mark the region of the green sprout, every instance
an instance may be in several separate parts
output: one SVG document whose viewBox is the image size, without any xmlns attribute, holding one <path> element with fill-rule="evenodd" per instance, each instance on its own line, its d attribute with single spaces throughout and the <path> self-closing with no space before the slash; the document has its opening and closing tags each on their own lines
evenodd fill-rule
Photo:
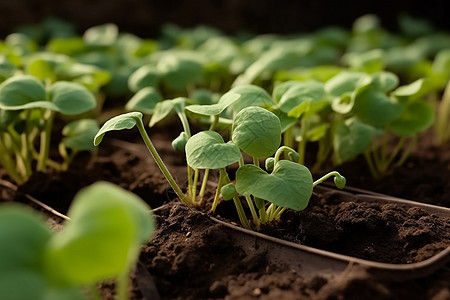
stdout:
<svg viewBox="0 0 450 300">
<path fill-rule="evenodd" d="M 155 221 L 150 209 L 142 199 L 118 186 L 105 182 L 98 182 L 80 191 L 76 196 L 68 212 L 69 219 L 60 233 L 52 233 L 42 220 L 26 208 L 17 204 L 5 204 L 0 207 L 0 248 L 2 255 L 0 259 L 0 298 L 8 299 L 99 299 L 100 295 L 96 287 L 102 280 L 116 279 L 116 299 L 124 300 L 129 298 L 129 275 L 138 257 L 141 245 L 149 240 L 155 229 Z"/>
<path fill-rule="evenodd" d="M 45 171 L 48 166 L 61 170 L 61 165 L 49 158 L 51 133 L 55 117 L 57 113 L 70 116 L 78 115 L 94 108 L 96 104 L 95 97 L 84 87 L 73 82 L 59 81 L 46 86 L 40 81 L 31 75 L 19 75 L 9 78 L 0 85 L 0 113 L 2 117 L 0 127 L 0 162 L 12 179 L 19 184 L 25 183 L 34 171 L 33 162 L 37 162 L 36 171 Z M 39 138 L 39 149 L 35 149 L 35 142 Z M 84 137 L 91 138 L 87 133 L 83 133 Z M 78 147 L 72 142 L 71 148 Z M 66 129 L 67 133 L 71 129 Z"/>
</svg>

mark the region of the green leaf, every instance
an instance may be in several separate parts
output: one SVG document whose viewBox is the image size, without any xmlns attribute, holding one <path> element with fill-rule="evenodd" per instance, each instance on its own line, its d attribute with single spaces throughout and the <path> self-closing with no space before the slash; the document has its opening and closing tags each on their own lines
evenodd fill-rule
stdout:
<svg viewBox="0 0 450 300">
<path fill-rule="evenodd" d="M 191 105 L 186 107 L 186 109 L 190 111 L 198 114 L 212 116 L 221 114 L 225 109 L 237 101 L 241 96 L 241 95 L 236 93 L 232 91 L 226 93 L 219 99 L 219 103 L 207 105 Z"/>
<path fill-rule="evenodd" d="M 92 27 L 86 30 L 83 35 L 83 39 L 88 46 L 98 47 L 102 47 L 111 46 L 116 42 L 118 36 L 118 32 L 119 32 L 118 28 L 115 24 L 109 23 Z"/>
<path fill-rule="evenodd" d="M 231 110 L 235 113 L 237 113 L 244 108 L 251 106 L 258 106 L 266 104 L 273 104 L 271 96 L 262 88 L 258 86 L 254 85 L 242 85 L 233 88 L 228 92 L 238 94 L 241 96 L 238 101 L 231 106 Z M 224 97 L 219 103 L 222 101 L 226 101 Z"/>
<path fill-rule="evenodd" d="M 62 133 L 64 137 L 62 141 L 65 147 L 78 151 L 89 151 L 95 149 L 95 147 L 92 142 L 96 135 L 99 130 L 99 127 L 97 121 L 92 119 L 79 119 L 68 124 L 63 128 Z"/>
<path fill-rule="evenodd" d="M 254 165 L 245 165 L 239 168 L 236 174 L 236 188 L 237 192 L 245 196 L 252 196 L 266 200 L 278 206 L 289 208 L 295 210 L 302 210 L 306 208 L 312 194 L 313 186 L 313 180 L 310 171 L 303 165 L 293 162 L 285 160 L 281 160 L 276 164 L 272 173 L 268 174 L 260 168 Z"/>
<path fill-rule="evenodd" d="M 398 76 L 393 73 L 389 72 L 378 72 L 372 75 L 372 82 L 377 88 L 386 93 L 397 87 L 399 83 L 399 79 Z"/>
<path fill-rule="evenodd" d="M 333 143 L 337 160 L 341 163 L 351 159 L 364 152 L 369 146 L 371 142 L 372 138 L 378 131 L 372 126 L 365 124 L 361 122 L 356 118 L 352 118 L 344 121 L 339 122 L 336 129 L 336 132 L 333 138 Z"/>
<path fill-rule="evenodd" d="M 138 112 L 129 112 L 131 113 L 122 114 L 112 118 L 105 123 L 100 129 L 94 138 L 94 145 L 96 146 L 100 144 L 105 134 L 110 131 L 129 129 L 133 128 L 136 125 L 137 121 L 142 120 L 142 113 Z"/>
<path fill-rule="evenodd" d="M 323 100 L 325 95 L 324 90 L 324 84 L 319 82 L 313 81 L 308 81 L 304 82 L 299 82 L 296 84 L 291 86 L 281 97 L 279 101 L 278 106 L 282 112 L 289 113 L 293 109 L 306 102 L 317 102 Z"/>
<path fill-rule="evenodd" d="M 425 80 L 423 79 L 419 79 L 407 85 L 404 85 L 399 87 L 392 92 L 391 95 L 398 97 L 409 97 L 417 94 L 423 90 L 424 88 Z"/>
<path fill-rule="evenodd" d="M 370 87 L 360 92 L 356 95 L 353 110 L 358 118 L 364 122 L 376 127 L 382 127 L 391 123 L 401 115 L 405 108 L 406 104 L 397 100 L 396 98 L 387 96 L 385 93 L 373 87 Z"/>
<path fill-rule="evenodd" d="M 9 109 L 14 110 L 21 109 L 25 109 L 28 104 L 34 102 L 45 102 L 46 98 L 46 93 L 44 85 L 40 81 L 34 77 L 29 75 L 24 75 L 20 76 L 15 76 L 10 78 L 3 82 L 0 86 L 0 109 Z"/>
<path fill-rule="evenodd" d="M 136 92 L 146 87 L 156 87 L 161 76 L 160 72 L 158 70 L 155 66 L 151 65 L 144 65 L 133 72 L 130 76 L 128 80 L 128 84 L 129 88 L 132 92 Z"/>
<path fill-rule="evenodd" d="M 119 275 L 120 273 L 127 272 L 138 256 L 141 243 L 147 242 L 155 228 L 155 221 L 148 206 L 136 195 L 108 182 L 98 182 L 78 192 L 75 197 L 67 215 L 72 219 L 66 225 L 63 232 L 56 234 L 49 242 L 44 260 L 49 277 L 54 283 L 67 284 L 93 284 L 102 279 Z"/>
<path fill-rule="evenodd" d="M 158 91 L 158 90 L 153 87 L 148 86 L 140 90 L 129 100 L 125 106 L 125 109 L 129 111 L 139 111 L 145 114 L 152 114 L 156 104 L 162 101 L 162 97 Z"/>
<path fill-rule="evenodd" d="M 359 87 L 365 86 L 371 83 L 371 79 L 370 75 L 364 73 L 352 72 L 344 72 L 335 76 L 326 82 L 324 88 L 327 94 L 332 98 L 341 97 L 343 94 L 356 91 Z"/>
<path fill-rule="evenodd" d="M 224 168 L 229 165 L 237 162 L 241 159 L 241 154 L 239 148 L 231 142 L 225 143 L 222 137 L 217 132 L 211 131 L 203 131 L 194 135 L 187 141 L 186 148 L 186 157 L 188 165 L 196 169 L 217 169 Z"/>
<path fill-rule="evenodd" d="M 261 158 L 270 156 L 276 152 L 281 142 L 281 126 L 280 121 L 276 115 L 266 109 L 256 106 L 251 106 L 241 110 L 235 117 L 232 127 L 232 139 L 235 144 L 246 153 L 257 158 Z"/>
<path fill-rule="evenodd" d="M 276 103 L 279 103 L 282 97 L 291 87 L 296 85 L 299 84 L 299 81 L 296 81 L 292 80 L 290 81 L 286 81 L 278 84 L 274 87 L 272 95 L 273 98 Z"/>
<path fill-rule="evenodd" d="M 428 128 L 433 124 L 435 116 L 435 112 L 432 106 L 425 102 L 421 101 L 414 101 L 409 103 L 405 110 L 400 117 L 391 124 L 390 128 L 396 135 L 401 136 L 411 136 Z"/>
<path fill-rule="evenodd" d="M 369 51 L 361 53 L 347 53 L 343 58 L 348 64 L 352 70 L 361 72 L 372 73 L 381 71 L 384 67 L 384 51 L 380 49 L 374 49 Z"/>
<path fill-rule="evenodd" d="M 52 103 L 57 109 L 53 109 L 63 114 L 70 115 L 76 115 L 87 111 L 92 109 L 96 106 L 96 102 L 95 98 L 92 93 L 83 86 L 72 82 L 59 81 L 52 85 L 49 91 L 49 98 Z"/>
<path fill-rule="evenodd" d="M 56 81 L 56 76 L 54 71 L 48 62 L 42 59 L 37 59 L 28 64 L 27 69 L 28 73 L 33 76 L 43 81 L 48 79 L 52 82 Z"/>
<path fill-rule="evenodd" d="M 150 120 L 149 126 L 151 127 L 166 117 L 174 113 L 179 113 L 183 111 L 185 107 L 185 104 L 187 99 L 183 97 L 179 97 L 174 99 L 169 100 L 165 100 L 156 104 L 154 109 L 153 114 Z"/>
<path fill-rule="evenodd" d="M 158 62 L 157 69 L 161 75 L 165 83 L 171 88 L 179 90 L 181 89 L 185 89 L 188 84 L 200 78 L 202 74 L 203 70 L 203 66 L 198 60 L 188 56 L 182 55 L 176 55 L 173 53 L 162 57 L 162 59 Z"/>
</svg>

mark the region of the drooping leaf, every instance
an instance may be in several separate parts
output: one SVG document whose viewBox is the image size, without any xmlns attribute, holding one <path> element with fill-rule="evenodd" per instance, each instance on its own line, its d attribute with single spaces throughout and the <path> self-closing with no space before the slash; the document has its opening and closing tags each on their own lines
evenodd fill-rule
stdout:
<svg viewBox="0 0 450 300">
<path fill-rule="evenodd" d="M 428 128 L 432 125 L 434 121 L 435 113 L 434 109 L 427 103 L 422 101 L 414 101 L 409 103 L 405 110 L 400 117 L 391 124 L 390 128 L 396 135 L 401 136 L 411 136 L 415 134 L 423 131 Z"/>
<path fill-rule="evenodd" d="M 313 180 L 310 171 L 303 165 L 293 162 L 285 160 L 281 160 L 276 164 L 272 173 L 268 174 L 260 168 L 254 165 L 245 165 L 239 168 L 236 174 L 236 189 L 238 193 L 247 196 L 252 195 L 255 197 L 263 199 L 282 207 L 289 208 L 295 210 L 302 210 L 306 208 L 312 194 L 313 186 Z"/>
<path fill-rule="evenodd" d="M 68 124 L 63 128 L 62 133 L 64 137 L 62 141 L 65 147 L 78 151 L 89 151 L 95 149 L 95 147 L 92 142 L 99 130 L 99 127 L 97 121 L 93 119 L 79 119 Z"/>
<path fill-rule="evenodd" d="M 256 106 L 251 106 L 241 110 L 235 117 L 232 127 L 232 139 L 235 144 L 246 153 L 257 158 L 261 158 L 270 156 L 276 152 L 281 142 L 281 126 L 280 121 L 276 115 L 266 109 Z"/>
<path fill-rule="evenodd" d="M 155 223 L 149 207 L 137 196 L 113 184 L 105 182 L 98 182 L 80 191 L 80 192 L 76 195 L 67 215 L 72 219 L 65 227 L 64 231 L 53 236 L 48 245 L 44 261 L 50 278 L 56 283 L 67 284 L 93 284 L 104 278 L 112 277 L 129 270 L 131 265 L 137 257 L 140 245 L 148 240 L 155 228 Z"/>
<path fill-rule="evenodd" d="M 392 92 L 391 95 L 398 97 L 409 97 L 417 94 L 423 90 L 424 89 L 425 81 L 424 79 L 419 79 L 407 85 L 404 85 L 399 87 Z"/>
<path fill-rule="evenodd" d="M 186 157 L 188 165 L 196 169 L 217 169 L 224 168 L 229 165 L 237 162 L 240 160 L 241 154 L 239 149 L 235 144 L 230 142 L 226 143 L 224 142 L 222 137 L 217 132 L 211 131 L 202 131 L 192 136 L 188 141 L 186 145 Z"/>
<path fill-rule="evenodd" d="M 105 123 L 100 129 L 94 138 L 94 145 L 96 146 L 101 143 L 103 137 L 107 132 L 112 131 L 127 129 L 133 128 L 136 124 L 138 120 L 142 120 L 142 113 L 138 112 L 129 112 L 131 113 L 122 114 L 112 118 Z"/>
<path fill-rule="evenodd" d="M 363 123 L 356 118 L 352 118 L 341 122 L 337 125 L 336 132 L 333 138 L 333 143 L 337 160 L 341 163 L 353 158 L 362 153 L 368 148 L 371 142 L 373 136 L 377 133 L 376 129 L 372 126 Z"/>
<path fill-rule="evenodd" d="M 162 101 L 162 97 L 158 91 L 158 90 L 153 87 L 148 86 L 140 90 L 129 100 L 125 106 L 125 109 L 129 111 L 139 111 L 145 114 L 152 114 L 156 104 Z"/>
<path fill-rule="evenodd" d="M 150 120 L 149 126 L 151 127 L 166 117 L 170 115 L 175 113 L 179 113 L 183 111 L 185 107 L 185 104 L 187 99 L 183 97 L 178 97 L 178 98 L 167 100 L 162 101 L 156 104 L 154 109 L 153 114 Z"/>
</svg>

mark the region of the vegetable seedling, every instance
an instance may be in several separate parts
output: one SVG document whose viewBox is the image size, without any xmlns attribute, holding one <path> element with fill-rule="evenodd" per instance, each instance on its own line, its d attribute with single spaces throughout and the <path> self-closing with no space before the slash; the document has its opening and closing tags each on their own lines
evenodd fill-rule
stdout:
<svg viewBox="0 0 450 300">
<path fill-rule="evenodd" d="M 48 166 L 61 169 L 59 164 L 49 159 L 50 139 L 53 123 L 56 113 L 73 116 L 78 115 L 94 108 L 96 104 L 94 96 L 84 87 L 73 82 L 59 81 L 46 86 L 40 81 L 31 75 L 20 75 L 9 78 L 0 85 L 0 113 L 2 117 L 0 127 L 0 162 L 11 178 L 19 184 L 24 183 L 34 171 L 33 162 L 37 161 L 36 171 L 45 171 Z M 40 139 L 39 151 L 35 147 L 35 139 Z"/>
<path fill-rule="evenodd" d="M 144 201 L 135 195 L 115 185 L 105 182 L 97 182 L 82 190 L 76 195 L 68 213 L 69 219 L 62 231 L 54 235 L 40 218 L 26 208 L 17 204 L 5 204 L 0 207 L 0 249 L 2 254 L 0 258 L 0 298 L 5 299 L 96 299 L 100 296 L 95 286 L 103 280 L 116 279 L 116 289 L 117 299 L 122 300 L 128 299 L 129 278 L 130 272 L 138 257 L 141 244 L 149 240 L 155 229 L 155 221 L 150 209 Z M 90 298 L 85 292 L 90 291 Z"/>
</svg>

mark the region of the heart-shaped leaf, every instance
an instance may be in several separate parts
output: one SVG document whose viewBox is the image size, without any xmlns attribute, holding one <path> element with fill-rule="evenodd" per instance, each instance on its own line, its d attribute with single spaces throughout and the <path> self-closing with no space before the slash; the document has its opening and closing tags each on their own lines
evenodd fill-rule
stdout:
<svg viewBox="0 0 450 300">
<path fill-rule="evenodd" d="M 236 189 L 238 193 L 247 196 L 251 195 L 266 200 L 279 206 L 289 208 L 295 210 L 302 210 L 306 208 L 312 194 L 313 186 L 313 180 L 310 171 L 303 165 L 293 162 L 285 160 L 281 160 L 275 166 L 273 171 L 270 175 L 260 168 L 254 165 L 245 165 L 239 168 L 236 174 Z"/>
<path fill-rule="evenodd" d="M 217 132 L 211 131 L 202 131 L 192 136 L 188 141 L 185 149 L 187 162 L 190 167 L 197 169 L 217 169 L 224 168 L 229 165 L 237 162 L 240 160 L 241 154 L 239 148 L 234 144 L 230 142 L 226 143 L 224 142 L 222 137 Z"/>
<path fill-rule="evenodd" d="M 219 103 L 207 105 L 191 105 L 186 107 L 186 109 L 190 111 L 198 114 L 212 116 L 221 114 L 225 109 L 237 101 L 237 100 L 242 96 L 238 94 L 231 91 L 226 93 L 219 99 Z"/>
<path fill-rule="evenodd" d="M 106 122 L 100 129 L 96 135 L 94 139 L 94 145 L 96 146 L 101 143 L 103 137 L 107 132 L 112 131 L 118 130 L 129 129 L 133 128 L 139 120 L 142 120 L 142 113 L 138 112 L 129 112 L 131 113 L 122 114 L 112 118 Z"/>
<path fill-rule="evenodd" d="M 72 122 L 68 124 L 63 128 L 62 133 L 65 137 L 61 140 L 65 147 L 78 151 L 93 150 L 95 147 L 92 142 L 96 135 L 99 130 L 99 127 L 97 121 L 92 119 L 81 119 Z"/>
<path fill-rule="evenodd" d="M 278 148 L 281 142 L 281 126 L 280 121 L 275 114 L 263 108 L 256 106 L 251 106 L 241 110 L 236 116 L 232 126 L 232 139 L 235 144 L 246 153 L 257 158 L 261 158 L 271 156 Z"/>
<path fill-rule="evenodd" d="M 406 103 L 397 100 L 397 98 L 388 96 L 383 92 L 371 86 L 358 93 L 355 97 L 355 101 L 353 109 L 357 117 L 364 122 L 376 127 L 382 127 L 391 123 L 401 115 L 406 106 Z"/>
<path fill-rule="evenodd" d="M 407 105 L 405 110 L 400 117 L 391 124 L 390 128 L 396 135 L 401 136 L 411 136 L 426 129 L 432 125 L 434 121 L 435 113 L 434 109 L 427 103 L 422 101 L 414 101 Z"/>
<path fill-rule="evenodd" d="M 158 91 L 158 90 L 153 87 L 148 86 L 142 89 L 137 92 L 127 103 L 124 107 L 129 111 L 139 111 L 145 114 L 152 114 L 156 104 L 162 101 L 162 97 Z"/>
<path fill-rule="evenodd" d="M 333 139 L 333 143 L 337 159 L 341 163 L 353 158 L 362 153 L 368 148 L 371 142 L 372 137 L 377 133 L 376 129 L 372 126 L 365 124 L 361 122 L 356 118 L 352 118 L 347 120 L 340 122 L 337 126 L 336 132 Z"/>
</svg>

